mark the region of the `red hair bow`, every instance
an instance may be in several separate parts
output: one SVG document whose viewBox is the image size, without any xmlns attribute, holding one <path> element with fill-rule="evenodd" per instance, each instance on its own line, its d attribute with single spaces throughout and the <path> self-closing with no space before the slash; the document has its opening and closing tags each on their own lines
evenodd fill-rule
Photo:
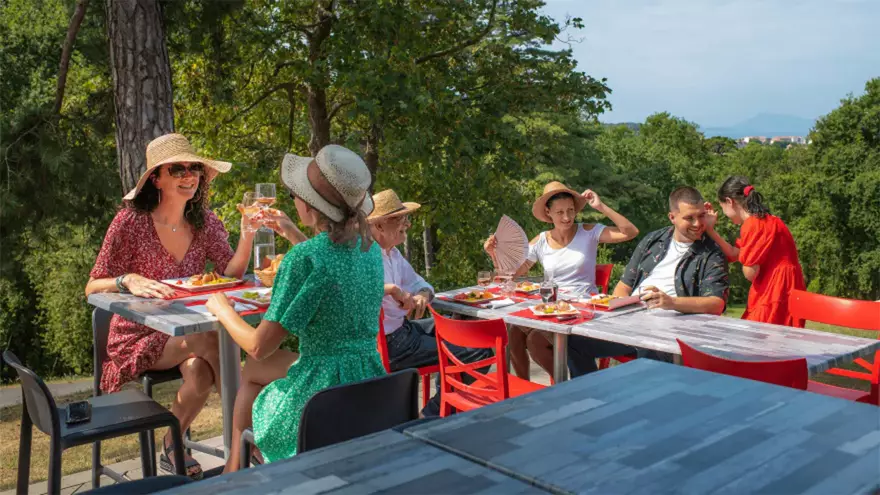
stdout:
<svg viewBox="0 0 880 495">
<path fill-rule="evenodd" d="M 745 197 L 748 197 L 754 189 L 754 187 L 750 185 L 749 185 L 745 187 L 743 193 Z"/>
</svg>

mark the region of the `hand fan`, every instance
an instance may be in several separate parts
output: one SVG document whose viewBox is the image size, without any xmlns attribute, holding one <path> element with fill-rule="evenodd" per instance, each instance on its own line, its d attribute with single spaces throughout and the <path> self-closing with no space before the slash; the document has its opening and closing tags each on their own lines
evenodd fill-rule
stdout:
<svg viewBox="0 0 880 495">
<path fill-rule="evenodd" d="M 520 268 L 526 260 L 529 247 L 529 243 L 528 238 L 524 230 L 512 219 L 504 214 L 499 223 L 495 235 L 497 244 L 494 261 L 496 270 L 500 272 L 513 273 Z"/>
</svg>

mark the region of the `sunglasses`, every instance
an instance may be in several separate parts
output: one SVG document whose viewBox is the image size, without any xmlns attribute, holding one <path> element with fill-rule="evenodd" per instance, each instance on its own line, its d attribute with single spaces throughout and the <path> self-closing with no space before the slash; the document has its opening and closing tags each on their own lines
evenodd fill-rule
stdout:
<svg viewBox="0 0 880 495">
<path fill-rule="evenodd" d="M 204 165 L 200 163 L 193 163 L 188 166 L 183 164 L 173 164 L 168 166 L 168 174 L 175 178 L 183 178 L 190 174 L 198 177 L 204 175 L 205 171 Z"/>
</svg>

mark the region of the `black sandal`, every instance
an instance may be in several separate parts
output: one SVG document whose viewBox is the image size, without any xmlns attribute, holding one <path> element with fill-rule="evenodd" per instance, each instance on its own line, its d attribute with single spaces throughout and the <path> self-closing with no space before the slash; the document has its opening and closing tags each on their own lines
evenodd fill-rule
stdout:
<svg viewBox="0 0 880 495">
<path fill-rule="evenodd" d="M 204 475 L 202 468 L 199 462 L 190 456 L 184 455 L 185 465 L 185 475 L 193 480 L 197 481 L 203 479 Z M 163 437 L 163 452 L 160 456 L 160 465 L 161 469 L 171 474 L 177 474 L 173 463 L 170 459 L 173 457 L 173 447 L 167 444 Z"/>
</svg>

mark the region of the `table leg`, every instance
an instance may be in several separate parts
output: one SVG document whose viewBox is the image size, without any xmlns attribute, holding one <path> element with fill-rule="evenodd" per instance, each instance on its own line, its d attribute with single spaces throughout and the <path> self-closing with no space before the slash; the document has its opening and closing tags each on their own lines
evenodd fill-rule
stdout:
<svg viewBox="0 0 880 495">
<path fill-rule="evenodd" d="M 218 331 L 220 362 L 223 424 L 223 440 L 225 452 L 225 459 L 229 456 L 231 445 L 233 426 L 233 413 L 236 396 L 240 383 L 241 363 L 240 348 L 224 328 Z"/>
<path fill-rule="evenodd" d="M 554 380 L 557 384 L 567 380 L 567 345 L 568 335 L 560 333 L 554 333 L 554 368 L 553 370 Z"/>
</svg>

